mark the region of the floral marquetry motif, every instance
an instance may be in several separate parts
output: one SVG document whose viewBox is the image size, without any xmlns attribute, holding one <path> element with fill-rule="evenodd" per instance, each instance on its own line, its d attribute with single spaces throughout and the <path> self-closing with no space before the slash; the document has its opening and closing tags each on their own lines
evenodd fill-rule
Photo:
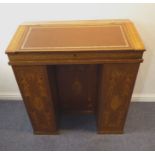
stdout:
<svg viewBox="0 0 155 155">
<path fill-rule="evenodd" d="M 44 80 L 44 71 L 42 69 L 38 70 L 40 69 L 35 69 L 31 67 L 29 68 L 28 66 L 25 71 L 25 69 L 19 71 L 18 73 L 21 78 L 21 83 L 24 87 L 24 91 L 26 94 L 24 95 L 29 96 L 36 96 L 37 93 L 39 97 L 40 96 L 45 96 L 45 97 L 49 95 L 46 92 L 46 91 L 45 87 L 42 86 L 44 82 L 45 78 Z M 29 81 L 31 81 L 31 82 L 35 84 L 33 85 L 31 85 Z M 27 72 L 30 74 L 25 74 L 25 72 Z"/>
<path fill-rule="evenodd" d="M 139 65 L 140 64 L 123 64 L 123 66 L 120 64 L 108 64 L 103 65 L 100 71 L 100 74 L 102 81 L 101 81 L 98 107 L 98 121 L 100 132 L 108 133 L 113 132 L 114 134 L 114 132 L 118 133 L 123 130 L 123 128 L 130 101 L 131 96 L 133 89 L 134 82 L 136 77 Z M 106 112 L 100 113 L 102 112 L 99 112 L 102 108 Z M 103 122 L 101 124 L 100 120 L 101 121 Z"/>
<path fill-rule="evenodd" d="M 116 110 L 122 106 L 126 106 L 122 103 L 124 103 L 124 97 L 125 99 L 128 95 L 130 90 L 131 84 L 132 86 L 133 79 L 135 75 L 131 73 L 125 73 L 129 71 L 123 71 L 123 67 L 118 65 L 119 66 L 119 70 L 114 70 L 114 71 L 109 73 L 109 77 L 112 77 L 108 79 L 110 80 L 108 81 L 112 84 L 109 87 L 108 91 L 110 101 L 109 101 L 111 108 L 111 109 L 115 111 Z M 119 85 L 119 89 L 118 91 L 118 87 Z"/>
<path fill-rule="evenodd" d="M 112 110 L 116 111 L 122 104 L 121 101 L 120 97 L 117 95 L 115 95 L 115 97 L 114 95 L 112 99 L 111 97 L 111 105 L 110 105 Z"/>
<path fill-rule="evenodd" d="M 30 117 L 31 118 L 33 123 L 33 127 L 36 128 L 36 132 L 41 133 L 46 131 L 47 132 L 52 132 L 56 131 L 56 127 L 54 105 L 51 94 L 49 85 L 47 79 L 48 81 L 48 76 L 47 74 L 46 67 L 41 66 L 25 66 L 19 67 L 17 66 L 13 68 L 16 76 L 16 78 L 19 82 L 19 87 L 23 95 L 23 99 L 25 100 L 26 106 L 28 110 Z"/>
</svg>

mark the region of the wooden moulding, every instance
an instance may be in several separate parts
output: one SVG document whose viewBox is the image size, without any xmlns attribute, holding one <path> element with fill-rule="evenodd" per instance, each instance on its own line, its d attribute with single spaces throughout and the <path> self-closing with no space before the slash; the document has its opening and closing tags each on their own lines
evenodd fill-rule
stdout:
<svg viewBox="0 0 155 155">
<path fill-rule="evenodd" d="M 99 52 L 89 53 L 91 52 L 77 53 L 79 52 L 60 53 L 54 52 L 56 53 L 22 53 L 8 54 L 9 58 L 9 64 L 14 65 L 49 65 L 68 64 L 93 64 L 112 63 L 132 63 L 141 62 L 143 61 L 142 57 L 143 53 L 143 51 L 128 51 L 122 52 L 122 51 L 115 53 L 117 52 L 111 52 L 107 51 L 109 52 L 102 52 L 104 53 Z"/>
</svg>

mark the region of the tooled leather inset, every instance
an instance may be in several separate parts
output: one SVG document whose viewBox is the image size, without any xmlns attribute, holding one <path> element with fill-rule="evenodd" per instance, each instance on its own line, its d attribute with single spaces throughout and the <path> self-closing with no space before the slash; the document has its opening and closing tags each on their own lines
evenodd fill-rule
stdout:
<svg viewBox="0 0 155 155">
<path fill-rule="evenodd" d="M 126 36 L 125 35 L 122 25 L 118 24 L 114 24 L 112 25 L 98 25 L 94 26 L 90 25 L 85 26 L 85 25 L 70 27 L 56 26 L 58 27 L 50 26 L 33 26 L 29 27 L 27 34 L 21 46 L 21 50 L 33 50 L 50 49 L 54 49 L 69 48 L 67 49 L 74 48 L 106 48 L 110 47 L 114 48 L 121 47 L 129 47 L 129 43 Z"/>
</svg>

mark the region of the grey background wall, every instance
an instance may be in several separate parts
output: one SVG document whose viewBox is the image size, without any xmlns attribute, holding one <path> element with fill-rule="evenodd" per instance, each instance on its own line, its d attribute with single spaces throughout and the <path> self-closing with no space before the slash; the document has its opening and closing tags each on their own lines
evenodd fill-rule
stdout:
<svg viewBox="0 0 155 155">
<path fill-rule="evenodd" d="M 155 101 L 155 4 L 106 4 L 101 4 L 0 4 L 0 57 L 0 99 L 21 99 L 20 93 L 10 66 L 8 66 L 8 60 L 5 54 L 5 50 L 9 42 L 17 28 L 20 23 L 27 21 L 39 21 L 62 20 L 66 20 L 103 19 L 131 19 L 135 24 L 145 44 L 147 50 L 144 55 L 144 62 L 141 66 L 136 83 L 132 100 L 137 101 Z"/>
</svg>

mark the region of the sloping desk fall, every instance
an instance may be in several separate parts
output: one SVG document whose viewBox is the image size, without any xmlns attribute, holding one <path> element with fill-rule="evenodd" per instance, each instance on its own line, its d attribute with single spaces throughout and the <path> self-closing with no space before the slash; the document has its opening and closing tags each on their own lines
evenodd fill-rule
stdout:
<svg viewBox="0 0 155 155">
<path fill-rule="evenodd" d="M 115 20 L 111 21 L 82 21 L 58 22 L 26 24 L 19 26 L 19 27 L 6 51 L 9 58 L 9 63 L 12 67 L 18 84 L 28 113 L 34 130 L 34 134 L 53 134 L 58 133 L 58 116 L 62 113 L 91 113 L 95 114 L 97 122 L 97 129 L 98 133 L 122 133 L 133 89 L 139 66 L 142 61 L 142 57 L 144 50 L 143 44 L 132 22 L 128 20 Z"/>
</svg>

